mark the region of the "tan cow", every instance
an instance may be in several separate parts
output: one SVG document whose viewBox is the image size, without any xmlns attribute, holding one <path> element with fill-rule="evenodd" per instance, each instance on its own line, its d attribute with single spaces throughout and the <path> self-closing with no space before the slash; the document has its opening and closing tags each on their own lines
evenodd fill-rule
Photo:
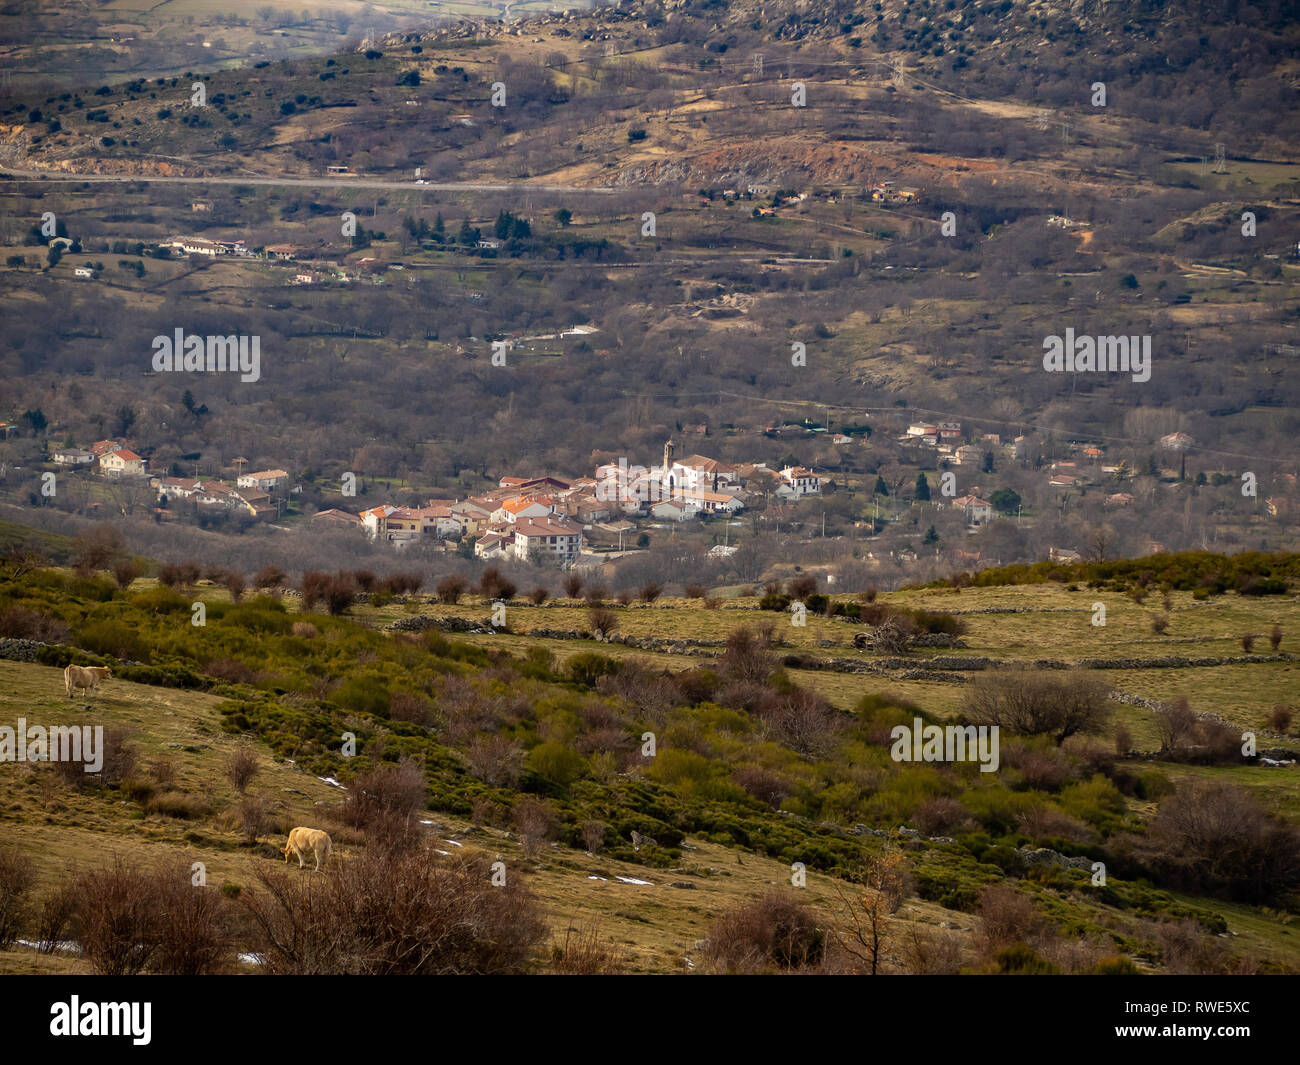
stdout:
<svg viewBox="0 0 1300 1065">
<path fill-rule="evenodd" d="M 64 671 L 66 692 L 69 699 L 73 698 L 74 690 L 79 688 L 85 690 L 88 694 L 93 692 L 100 681 L 112 676 L 110 667 L 83 667 L 75 665 L 68 665 Z"/>
<path fill-rule="evenodd" d="M 320 869 L 323 854 L 327 859 L 330 855 L 332 846 L 330 837 L 325 831 L 304 827 L 295 827 L 289 834 L 288 841 L 283 850 L 286 864 L 291 852 L 298 857 L 300 868 L 304 868 L 303 857 L 308 852 L 314 853 L 316 862 L 316 870 Z"/>
</svg>

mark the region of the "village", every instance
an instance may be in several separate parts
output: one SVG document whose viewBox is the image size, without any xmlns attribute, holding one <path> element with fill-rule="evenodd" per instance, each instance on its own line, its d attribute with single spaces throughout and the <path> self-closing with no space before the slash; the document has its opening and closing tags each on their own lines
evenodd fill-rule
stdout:
<svg viewBox="0 0 1300 1065">
<path fill-rule="evenodd" d="M 482 560 L 511 560 L 564 568 L 606 561 L 646 548 L 650 542 L 692 522 L 698 530 L 716 524 L 705 552 L 712 559 L 725 560 L 763 523 L 799 522 L 800 504 L 848 492 L 865 504 L 864 519 L 852 523 L 872 536 L 880 532 L 882 502 L 889 522 L 898 522 L 915 507 L 932 508 L 926 521 L 937 521 L 939 513 L 958 515 L 968 538 L 1002 517 L 1019 524 L 1026 508 L 1019 492 L 995 485 L 997 462 L 1014 463 L 1040 484 L 1039 510 L 1045 498 L 1068 506 L 1068 499 L 1095 488 L 1107 513 L 1130 508 L 1136 495 L 1126 488 L 1135 472 L 1127 459 L 1109 459 L 1103 445 L 1077 440 L 1060 449 L 1068 456 L 1045 462 L 1026 451 L 1036 444 L 1028 437 L 973 432 L 957 421 L 899 422 L 888 439 L 900 458 L 892 489 L 880 475 L 850 486 L 843 463 L 827 468 L 763 462 L 727 462 L 696 452 L 678 457 L 675 441 L 666 441 L 657 462 L 642 466 L 624 457 L 596 464 L 589 475 L 500 476 L 495 486 L 456 498 L 399 499 L 354 510 L 344 508 L 357 489 L 344 487 L 341 500 L 281 468 L 249 469 L 251 460 L 239 455 L 214 474 L 183 475 L 174 462 L 168 472 L 150 471 L 149 460 L 121 439 L 102 439 L 86 447 L 50 446 L 48 462 L 58 470 L 147 491 L 155 521 L 263 523 L 360 532 L 371 542 L 399 550 L 413 545 Z M 1146 471 L 1178 485 L 1186 481 L 1185 456 L 1195 442 L 1187 433 L 1174 432 L 1157 443 L 1168 466 L 1149 461 Z M 796 426 L 848 456 L 865 445 L 864 436 L 829 432 L 821 427 Z M 972 543 L 948 542 L 954 561 L 977 570 L 1000 560 Z M 917 545 L 899 543 L 886 557 L 911 565 L 932 535 Z M 1288 513 L 1289 500 L 1280 493 L 1261 500 L 1265 513 L 1278 518 Z M 1049 560 L 1072 561 L 1081 556 L 1075 547 L 1052 544 L 1045 549 Z M 918 471 L 915 489 L 905 495 L 901 490 L 910 468 Z M 385 490 L 382 481 L 362 488 L 362 495 Z M 1165 550 L 1163 542 L 1148 540 L 1148 554 Z M 778 427 L 768 427 L 763 436 L 781 436 Z"/>
</svg>

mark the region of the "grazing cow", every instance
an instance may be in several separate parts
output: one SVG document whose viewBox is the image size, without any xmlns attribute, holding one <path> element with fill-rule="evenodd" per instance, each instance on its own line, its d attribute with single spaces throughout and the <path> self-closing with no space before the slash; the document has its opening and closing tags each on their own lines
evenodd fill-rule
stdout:
<svg viewBox="0 0 1300 1065">
<path fill-rule="evenodd" d="M 64 671 L 66 692 L 69 699 L 73 698 L 74 690 L 79 688 L 85 690 L 88 694 L 93 692 L 100 681 L 111 677 L 111 670 L 107 667 L 83 667 L 75 665 L 68 665 Z"/>
<path fill-rule="evenodd" d="M 328 859 L 332 847 L 331 840 L 326 831 L 304 827 L 297 827 L 291 830 L 284 851 L 286 864 L 291 852 L 298 857 L 300 868 L 304 868 L 303 857 L 308 852 L 314 853 L 316 862 L 316 870 L 320 869 L 323 854 Z"/>
</svg>

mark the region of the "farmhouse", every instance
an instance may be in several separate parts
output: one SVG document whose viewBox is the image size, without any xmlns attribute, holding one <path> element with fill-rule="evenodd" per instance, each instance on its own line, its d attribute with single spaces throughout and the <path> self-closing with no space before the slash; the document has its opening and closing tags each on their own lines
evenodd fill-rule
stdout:
<svg viewBox="0 0 1300 1065">
<path fill-rule="evenodd" d="M 281 469 L 272 469 L 241 475 L 237 478 L 237 486 L 243 488 L 254 488 L 269 492 L 276 489 L 285 487 L 289 480 L 289 474 Z"/>
<path fill-rule="evenodd" d="M 950 505 L 962 509 L 968 522 L 973 525 L 980 525 L 992 520 L 993 516 L 993 505 L 973 494 L 969 494 L 964 496 L 953 499 Z"/>
<path fill-rule="evenodd" d="M 821 478 L 809 470 L 803 467 L 786 467 L 780 471 L 780 477 L 785 483 L 776 487 L 776 494 L 785 498 L 798 499 L 808 495 L 821 494 Z"/>
<path fill-rule="evenodd" d="M 103 454 L 99 461 L 101 472 L 113 476 L 142 476 L 145 472 L 146 460 L 131 450 L 124 448 L 117 448 Z"/>
</svg>

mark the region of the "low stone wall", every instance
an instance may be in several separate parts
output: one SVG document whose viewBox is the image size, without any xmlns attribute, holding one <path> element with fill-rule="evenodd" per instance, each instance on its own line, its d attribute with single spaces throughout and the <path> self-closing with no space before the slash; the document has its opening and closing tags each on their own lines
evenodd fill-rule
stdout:
<svg viewBox="0 0 1300 1065">
<path fill-rule="evenodd" d="M 0 640 L 0 659 L 27 662 L 35 662 L 38 651 L 48 645 L 40 641 L 27 639 L 5 638 Z"/>
</svg>

